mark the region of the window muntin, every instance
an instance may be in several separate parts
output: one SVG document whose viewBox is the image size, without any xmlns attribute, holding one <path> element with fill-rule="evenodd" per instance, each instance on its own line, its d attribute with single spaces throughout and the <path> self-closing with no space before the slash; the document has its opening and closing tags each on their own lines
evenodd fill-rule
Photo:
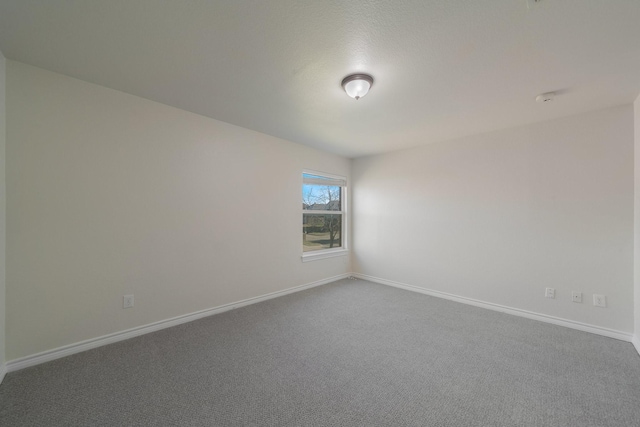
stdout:
<svg viewBox="0 0 640 427">
<path fill-rule="evenodd" d="M 317 173 L 303 173 L 302 201 L 303 219 L 302 237 L 303 241 L 303 254 L 328 252 L 345 249 L 344 235 L 345 225 L 345 209 L 346 179 Z"/>
</svg>

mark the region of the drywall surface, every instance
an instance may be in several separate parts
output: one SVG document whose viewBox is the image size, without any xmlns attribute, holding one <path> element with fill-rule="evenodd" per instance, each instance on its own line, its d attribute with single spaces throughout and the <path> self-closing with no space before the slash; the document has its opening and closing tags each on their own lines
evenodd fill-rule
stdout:
<svg viewBox="0 0 640 427">
<path fill-rule="evenodd" d="M 350 271 L 349 256 L 302 263 L 301 173 L 304 168 L 349 176 L 350 160 L 293 143 L 13 61 L 7 61 L 7 79 L 7 361 L 98 336 L 336 276 Z M 135 294 L 135 308 L 122 309 L 124 294 Z"/>
<path fill-rule="evenodd" d="M 630 333 L 633 329 L 633 173 L 633 107 L 628 105 L 581 115 L 388 154 L 357 159 L 352 163 L 354 243 L 353 271 L 375 277 L 469 298 Z M 608 308 L 597 308 L 592 305 L 593 293 L 606 294 Z M 572 303 L 571 291 L 583 291 L 583 303 Z M 556 288 L 556 299 L 544 298 L 545 286 Z"/>
<path fill-rule="evenodd" d="M 6 310 L 5 301 L 5 289 L 6 267 L 5 261 L 6 255 L 6 189 L 5 166 L 6 128 L 6 109 L 5 104 L 6 82 L 6 62 L 4 57 L 0 51 L 0 379 L 4 370 L 2 367 L 5 361 L 5 314 Z"/>
<path fill-rule="evenodd" d="M 634 322 L 635 342 L 640 345 L 640 95 L 634 103 L 634 154 L 635 166 L 634 170 L 635 174 L 634 199 L 634 240 L 635 244 L 634 255 L 634 291 L 635 315 Z M 637 348 L 640 352 L 640 347 Z"/>
</svg>

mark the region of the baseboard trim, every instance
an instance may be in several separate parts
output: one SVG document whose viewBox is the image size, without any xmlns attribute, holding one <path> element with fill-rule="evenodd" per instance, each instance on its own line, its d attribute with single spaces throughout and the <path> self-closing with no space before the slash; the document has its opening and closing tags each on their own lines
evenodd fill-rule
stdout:
<svg viewBox="0 0 640 427">
<path fill-rule="evenodd" d="M 352 273 L 352 276 L 358 278 L 385 285 L 416 292 L 457 302 L 517 316 L 540 321 L 600 335 L 628 342 L 633 342 L 640 354 L 640 342 L 636 339 L 632 341 L 634 335 L 624 332 L 556 317 L 501 305 L 456 295 L 434 290 L 427 289 L 411 285 L 380 278 L 359 273 Z"/>
<path fill-rule="evenodd" d="M 4 368 L 5 372 L 11 372 L 40 364 L 74 354 L 149 333 L 186 323 L 206 317 L 289 294 L 301 291 L 349 277 L 350 273 L 343 274 L 263 295 L 179 316 L 145 325 L 60 347 L 9 361 Z"/>
<path fill-rule="evenodd" d="M 638 335 L 636 335 L 638 334 L 634 335 L 632 339 L 632 343 L 634 346 L 639 355 L 640 355 L 640 339 Z"/>
<path fill-rule="evenodd" d="M 0 364 L 0 383 L 1 385 L 7 372 L 7 369 L 4 363 Z"/>
</svg>

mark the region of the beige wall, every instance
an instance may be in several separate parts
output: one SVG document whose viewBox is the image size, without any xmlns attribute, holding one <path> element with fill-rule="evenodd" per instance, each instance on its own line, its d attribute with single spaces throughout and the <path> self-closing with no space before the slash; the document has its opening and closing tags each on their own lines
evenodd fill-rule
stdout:
<svg viewBox="0 0 640 427">
<path fill-rule="evenodd" d="M 351 271 L 348 256 L 301 263 L 301 172 L 305 168 L 349 176 L 350 160 L 16 62 L 7 61 L 7 199 L 7 360 L 14 359 L 98 336 L 328 278 Z M 135 293 L 135 308 L 122 310 L 122 296 Z"/>
<path fill-rule="evenodd" d="M 347 256 L 306 263 L 300 262 L 300 172 L 305 168 L 349 176 L 350 161 L 282 140 L 19 63 L 7 61 L 7 219 L 6 361 L 203 309 L 327 278 L 351 271 Z M 352 198 L 354 205 L 353 269 L 365 274 L 502 305 L 628 332 L 634 331 L 633 274 L 633 108 L 624 106 L 592 113 L 353 161 Z M 640 330 L 640 279 L 635 282 L 635 332 Z M 607 294 L 609 308 L 599 309 L 591 306 L 592 293 Z M 136 308 L 122 310 L 122 294 L 135 293 Z M 635 101 L 636 149 L 639 143 L 640 101 Z M 571 290 L 584 292 L 584 304 L 570 303 Z M 556 287 L 556 300 L 543 298 L 545 286 Z M 0 198 L 0 225 L 4 220 L 4 192 Z M 4 292 L 0 292 L 0 310 L 4 309 Z M 3 344 L 4 327 L 0 327 L 0 351 Z M 0 110 L 0 126 L 4 126 L 4 113 Z M 5 135 L 0 127 L 0 149 Z"/>
<path fill-rule="evenodd" d="M 634 148 L 635 170 L 635 196 L 634 211 L 635 221 L 634 240 L 635 244 L 634 259 L 634 289 L 635 311 L 635 344 L 640 353 L 640 95 L 634 103 Z"/>
<path fill-rule="evenodd" d="M 469 298 L 629 333 L 633 331 L 633 194 L 634 190 L 633 131 L 633 107 L 628 105 L 498 132 L 489 133 L 409 150 L 354 160 L 352 169 L 354 226 L 354 271 L 375 277 Z M 608 309 L 597 308 L 592 305 L 593 292 L 607 295 Z M 571 302 L 571 290 L 584 292 L 584 303 Z M 544 299 L 544 287 L 556 288 L 556 299 Z"/>
<path fill-rule="evenodd" d="M 0 51 L 0 380 L 1 380 L 5 358 L 5 276 L 6 230 L 6 196 L 5 173 L 5 156 L 6 134 L 5 84 L 6 80 L 5 63 L 5 59 Z"/>
</svg>

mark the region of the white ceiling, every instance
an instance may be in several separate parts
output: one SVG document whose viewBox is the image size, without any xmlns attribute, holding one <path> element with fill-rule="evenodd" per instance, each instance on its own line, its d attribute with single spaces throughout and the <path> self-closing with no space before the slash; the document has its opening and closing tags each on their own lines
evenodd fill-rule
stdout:
<svg viewBox="0 0 640 427">
<path fill-rule="evenodd" d="M 544 0 L 529 11 L 526 0 L 325 0 L 321 1 L 289 0 L 0 0 L 0 49 L 6 57 L 248 128 L 350 157 L 390 151 L 632 102 L 640 91 L 640 0 Z M 346 96 L 339 85 L 343 77 L 354 72 L 372 73 L 376 81 L 369 95 L 357 102 Z M 558 91 L 554 103 L 536 104 L 534 96 L 547 91 Z"/>
</svg>

